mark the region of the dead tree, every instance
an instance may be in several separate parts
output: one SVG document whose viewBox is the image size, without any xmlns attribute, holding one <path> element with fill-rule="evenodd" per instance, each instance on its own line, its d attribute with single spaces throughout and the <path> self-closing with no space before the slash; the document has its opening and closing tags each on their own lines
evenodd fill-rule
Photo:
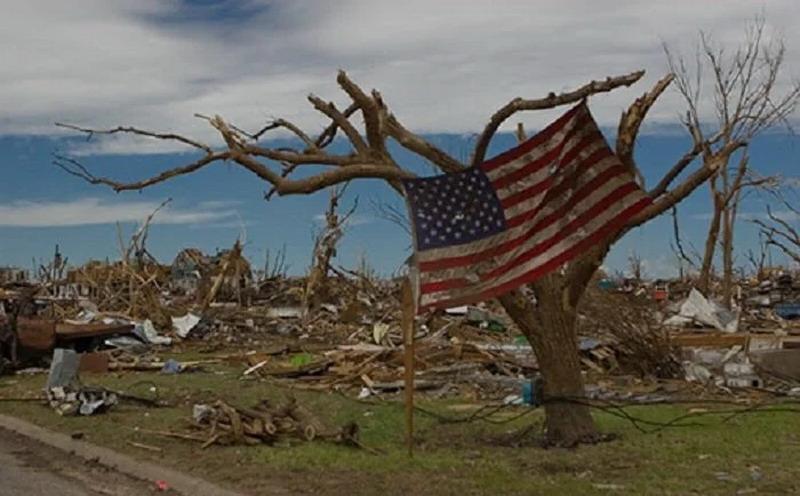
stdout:
<svg viewBox="0 0 800 496">
<path fill-rule="evenodd" d="M 217 163 L 230 162 L 240 166 L 272 185 L 269 195 L 306 194 L 358 178 L 380 178 L 403 194 L 398 180 L 415 176 L 395 161 L 387 147 L 387 140 L 393 139 L 402 147 L 424 158 L 443 173 L 455 173 L 484 162 L 490 141 L 506 121 L 520 112 L 547 109 L 576 103 L 589 97 L 635 83 L 644 75 L 643 70 L 632 73 L 590 82 L 579 88 L 559 94 L 552 93 L 540 99 L 515 98 L 492 115 L 477 139 L 470 163 L 463 163 L 402 125 L 377 91 L 366 92 L 341 71 L 336 81 L 353 102 L 345 110 L 312 94 L 308 101 L 331 122 L 318 136 L 312 137 L 290 122 L 279 120 L 254 133 L 248 133 L 218 117 L 204 117 L 219 133 L 226 145 L 220 149 L 181 135 L 155 133 L 130 127 L 96 130 L 70 125 L 61 125 L 90 135 L 129 134 L 180 142 L 199 151 L 197 160 L 166 170 L 155 176 L 132 182 L 123 182 L 95 174 L 72 157 L 59 157 L 56 162 L 64 170 L 92 184 L 109 186 L 116 191 L 136 191 Z M 573 445 L 598 439 L 598 432 L 588 407 L 579 400 L 584 394 L 576 332 L 577 306 L 589 283 L 614 242 L 630 230 L 671 209 L 728 164 L 732 154 L 747 144 L 748 134 L 743 135 L 726 126 L 709 137 L 701 129 L 699 119 L 686 119 L 693 143 L 655 186 L 647 189 L 653 203 L 583 255 L 531 285 L 536 302 L 520 289 L 499 297 L 502 306 L 533 345 L 544 380 L 547 440 L 554 444 Z M 616 143 L 616 154 L 631 173 L 641 177 L 634 159 L 634 147 L 641 124 L 649 110 L 674 79 L 669 73 L 629 106 L 620 118 Z M 297 149 L 273 148 L 259 142 L 266 132 L 280 128 L 294 134 L 303 146 Z M 335 154 L 325 150 L 340 131 L 352 145 L 349 153 Z M 324 171 L 299 177 L 292 174 L 308 165 L 324 166 Z M 357 112 L 363 119 L 363 132 L 359 131 L 351 119 Z M 762 104 L 773 100 L 771 84 L 760 98 Z"/>
<path fill-rule="evenodd" d="M 357 200 L 346 214 L 340 215 L 338 211 L 340 201 L 346 190 L 347 183 L 343 186 L 338 186 L 331 189 L 328 208 L 325 214 L 325 224 L 321 231 L 315 236 L 312 263 L 307 280 L 304 296 L 305 306 L 308 312 L 318 309 L 320 304 L 325 302 L 328 296 L 328 277 L 331 267 L 331 262 L 336 255 L 336 248 L 344 232 L 344 227 L 357 208 Z"/>
<path fill-rule="evenodd" d="M 645 264 L 643 259 L 641 257 L 636 251 L 632 251 L 628 257 L 628 269 L 630 277 L 634 280 L 637 284 L 642 282 L 645 273 L 644 268 Z"/>
<path fill-rule="evenodd" d="M 795 108 L 800 97 L 800 83 L 795 82 L 782 94 L 777 94 L 776 88 L 784 61 L 785 47 L 781 39 L 765 39 L 765 19 L 758 16 L 748 27 L 744 43 L 731 52 L 716 43 L 705 33 L 700 33 L 700 43 L 695 58 L 694 67 L 690 68 L 683 58 L 674 56 L 666 48 L 671 70 L 676 76 L 676 85 L 688 106 L 684 122 L 691 132 L 700 130 L 702 103 L 707 100 L 705 92 L 711 92 L 717 133 L 709 141 L 700 136 L 700 141 L 708 141 L 710 146 L 722 146 L 728 141 L 748 142 L 760 132 L 785 121 Z M 727 306 L 731 303 L 733 276 L 733 244 L 736 216 L 742 193 L 745 189 L 772 182 L 774 178 L 756 178 L 752 173 L 746 152 L 743 148 L 737 165 L 721 167 L 709 180 L 713 210 L 708 229 L 698 283 L 699 290 L 708 293 L 715 256 L 718 245 L 722 248 L 723 266 L 723 299 Z M 704 77 L 704 73 L 711 73 L 709 78 Z"/>
<path fill-rule="evenodd" d="M 765 235 L 763 231 L 759 231 L 759 250 L 757 254 L 752 250 L 748 250 L 747 258 L 753 268 L 753 272 L 755 275 L 758 282 L 761 282 L 765 277 L 765 265 L 770 245 L 769 244 L 769 238 Z"/>
<path fill-rule="evenodd" d="M 793 261 L 800 264 L 800 231 L 795 227 L 786 219 L 779 215 L 772 212 L 771 208 L 767 205 L 767 213 L 768 221 L 758 219 L 754 219 L 753 222 L 760 227 L 760 233 L 763 237 L 765 247 L 773 246 L 777 248 Z M 784 204 L 792 218 L 800 218 L 800 210 L 793 206 L 788 202 L 784 200 Z M 760 261 L 761 271 L 763 271 L 764 254 L 766 250 L 762 248 Z"/>
<path fill-rule="evenodd" d="M 671 214 L 673 221 L 673 227 L 674 243 L 670 246 L 676 257 L 679 268 L 679 277 L 683 282 L 687 276 L 687 271 L 692 271 L 697 269 L 701 257 L 693 245 L 689 242 L 690 253 L 686 252 L 680 233 L 678 214 L 677 206 L 671 209 Z"/>
</svg>

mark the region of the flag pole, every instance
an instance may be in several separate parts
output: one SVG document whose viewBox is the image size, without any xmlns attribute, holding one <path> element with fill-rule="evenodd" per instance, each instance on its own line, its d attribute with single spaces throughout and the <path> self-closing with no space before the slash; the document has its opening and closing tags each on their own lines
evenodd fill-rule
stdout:
<svg viewBox="0 0 800 496">
<path fill-rule="evenodd" d="M 402 287 L 402 322 L 404 342 L 404 376 L 405 410 L 405 439 L 409 457 L 413 457 L 413 452 L 414 442 L 413 438 L 414 416 L 414 318 L 416 313 L 413 290 L 410 276 L 404 279 Z"/>
</svg>

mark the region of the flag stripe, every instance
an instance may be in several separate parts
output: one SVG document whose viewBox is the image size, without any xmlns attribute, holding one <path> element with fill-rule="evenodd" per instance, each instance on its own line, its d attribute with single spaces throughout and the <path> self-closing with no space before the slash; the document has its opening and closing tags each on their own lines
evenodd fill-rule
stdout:
<svg viewBox="0 0 800 496">
<path fill-rule="evenodd" d="M 554 134 L 550 140 L 533 149 L 526 154 L 497 168 L 490 170 L 486 170 L 483 163 L 480 167 L 491 180 L 495 180 L 532 162 L 540 160 L 554 149 L 565 146 L 563 143 L 576 141 L 576 135 L 584 134 L 593 127 L 590 115 L 585 112 L 574 115 L 571 122 L 567 123 L 564 127 Z"/>
<path fill-rule="evenodd" d="M 584 148 L 585 155 L 578 164 L 572 164 L 577 172 L 572 172 L 565 168 L 561 170 L 561 179 L 553 186 L 553 179 L 559 176 L 550 176 L 541 182 L 527 189 L 506 197 L 500 196 L 501 204 L 505 210 L 508 218 L 523 210 L 521 205 L 512 210 L 512 208 L 523 202 L 530 207 L 538 204 L 541 200 L 539 196 L 531 198 L 531 196 L 542 192 L 547 185 L 551 185 L 550 191 L 554 191 L 554 188 L 559 188 L 559 191 L 563 190 L 565 186 L 569 184 L 569 180 L 574 180 L 579 173 L 603 159 L 611 155 L 611 153 L 606 147 L 598 146 Z M 524 195 L 527 194 L 528 198 Z"/>
<path fill-rule="evenodd" d="M 572 138 L 568 144 L 559 152 L 559 156 L 550 161 L 547 166 L 529 175 L 514 182 L 506 184 L 501 184 L 500 181 L 493 181 L 492 184 L 496 191 L 499 199 L 503 200 L 549 178 L 556 177 L 564 170 L 570 166 L 570 162 L 564 160 L 561 157 L 578 155 L 584 157 L 590 153 L 589 150 L 595 149 L 602 146 L 602 143 L 586 139 L 589 133 L 583 132 Z"/>
<path fill-rule="evenodd" d="M 619 162 L 610 150 L 604 148 L 599 150 L 576 166 L 576 170 L 566 175 L 546 193 L 546 197 L 538 202 L 542 205 L 524 212 L 521 206 L 509 208 L 506 212 L 508 228 L 512 228 L 524 223 L 538 214 L 540 209 L 548 203 L 548 198 L 552 201 L 563 198 L 563 194 L 573 186 L 580 188 L 594 177 L 592 173 L 599 174 L 605 171 L 599 166 L 611 164 L 619 166 Z M 534 205 L 526 203 L 530 208 Z"/>
<path fill-rule="evenodd" d="M 555 163 L 561 165 L 568 162 L 571 153 L 577 153 L 584 147 L 593 143 L 596 138 L 594 131 L 584 125 L 589 122 L 585 118 L 581 124 L 585 126 L 576 125 L 567 132 L 561 141 L 557 143 L 550 150 L 538 157 L 530 160 L 526 163 L 513 169 L 503 169 L 503 171 L 509 170 L 506 174 L 496 178 L 491 177 L 493 186 L 499 191 L 539 171 L 549 172 L 547 168 Z M 578 142 L 566 153 L 564 152 L 568 144 Z"/>
<path fill-rule="evenodd" d="M 512 149 L 500 154 L 481 164 L 482 169 L 488 172 L 503 166 L 519 158 L 550 139 L 563 128 L 564 128 L 571 119 L 585 109 L 585 105 L 577 105 L 543 130 L 518 146 Z"/>
<path fill-rule="evenodd" d="M 423 300 L 419 310 L 424 311 L 436 307 L 448 307 L 457 306 L 476 301 L 482 301 L 490 299 L 512 290 L 524 284 L 531 282 L 553 270 L 578 255 L 618 229 L 622 228 L 629 219 L 652 203 L 646 196 L 618 214 L 614 219 L 607 223 L 601 228 L 551 259 L 514 279 L 490 288 L 476 294 L 468 294 L 446 299 L 432 300 L 427 295 L 423 295 Z"/>
</svg>

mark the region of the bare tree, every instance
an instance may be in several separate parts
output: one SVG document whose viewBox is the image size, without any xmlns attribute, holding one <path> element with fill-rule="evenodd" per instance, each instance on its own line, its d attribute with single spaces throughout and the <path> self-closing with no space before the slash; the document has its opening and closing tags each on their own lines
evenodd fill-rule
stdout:
<svg viewBox="0 0 800 496">
<path fill-rule="evenodd" d="M 358 178 L 381 178 L 402 194 L 398 180 L 415 176 L 395 162 L 387 147 L 387 141 L 393 138 L 402 147 L 420 156 L 444 173 L 458 172 L 468 166 L 403 126 L 391 112 L 378 91 L 366 93 L 341 71 L 336 81 L 353 102 L 344 110 L 313 95 L 308 101 L 331 122 L 319 136 L 312 137 L 287 121 L 279 120 L 254 133 L 248 133 L 218 117 L 204 118 L 218 131 L 226 145 L 220 149 L 180 135 L 155 133 L 130 127 L 96 130 L 70 125 L 63 126 L 91 135 L 123 133 L 180 142 L 200 152 L 198 160 L 166 170 L 155 176 L 132 182 L 123 182 L 94 174 L 72 157 L 58 157 L 55 163 L 68 172 L 92 184 L 106 185 L 117 191 L 139 190 L 222 161 L 234 162 L 272 185 L 271 194 L 305 194 Z M 552 444 L 569 445 L 598 440 L 598 432 L 588 407 L 575 399 L 585 396 L 577 345 L 576 308 L 589 283 L 614 242 L 630 230 L 671 209 L 728 164 L 732 154 L 746 145 L 750 133 L 735 133 L 743 116 L 708 137 L 701 129 L 699 118 L 686 120 L 693 142 L 658 183 L 647 191 L 653 203 L 581 256 L 531 285 L 535 302 L 522 290 L 513 291 L 498 298 L 505 310 L 532 344 L 544 379 L 546 422 L 546 437 Z M 483 163 L 490 142 L 504 122 L 519 112 L 547 109 L 575 103 L 592 96 L 636 83 L 643 75 L 643 70 L 590 83 L 574 90 L 537 99 L 516 98 L 495 112 L 476 140 L 471 165 Z M 631 173 L 641 177 L 634 159 L 635 144 L 641 124 L 649 110 L 674 79 L 673 74 L 667 74 L 625 110 L 620 118 L 615 148 L 618 156 Z M 280 127 L 294 134 L 303 146 L 297 149 L 271 148 L 258 142 L 265 132 Z M 341 130 L 352 148 L 348 154 L 334 154 L 325 149 Z M 325 166 L 323 171 L 296 178 L 292 174 L 307 165 Z M 351 118 L 357 112 L 363 119 L 363 133 L 357 129 Z M 772 84 L 758 101 L 765 105 L 772 99 Z"/>
<path fill-rule="evenodd" d="M 267 280 L 286 277 L 290 266 L 286 263 L 286 244 L 284 243 L 273 255 L 269 247 L 265 251 L 265 260 L 263 272 L 263 279 Z"/>
<path fill-rule="evenodd" d="M 796 263 L 800 263 L 800 231 L 788 220 L 783 216 L 773 213 L 770 207 L 767 205 L 767 213 L 768 221 L 757 219 L 752 221 L 760 227 L 760 232 L 763 237 L 765 246 L 772 246 L 776 247 L 788 257 Z M 788 202 L 784 200 L 784 204 L 788 211 L 789 217 L 796 219 L 800 217 L 800 210 L 793 206 Z M 762 249 L 761 261 L 762 271 L 763 271 L 764 250 Z"/>
<path fill-rule="evenodd" d="M 324 217 L 325 223 L 320 232 L 315 236 L 312 263 L 306 283 L 304 300 L 306 309 L 310 311 L 317 309 L 322 302 L 323 304 L 328 296 L 328 277 L 331 267 L 331 261 L 336 255 L 336 247 L 344 233 L 344 227 L 357 208 L 357 199 L 348 212 L 342 215 L 338 212 L 340 200 L 345 193 L 348 182 L 343 185 L 333 187 L 330 191 L 329 205 Z"/>
<path fill-rule="evenodd" d="M 761 230 L 758 235 L 759 241 L 758 245 L 760 250 L 756 254 L 752 249 L 748 250 L 747 257 L 748 260 L 752 266 L 753 272 L 759 282 L 763 280 L 765 276 L 765 263 L 767 258 L 769 247 L 768 238 Z"/>
<path fill-rule="evenodd" d="M 645 264 L 643 259 L 641 257 L 636 251 L 632 251 L 628 257 L 628 270 L 631 278 L 638 283 L 639 283 L 643 280 L 645 272 L 644 268 Z"/>
<path fill-rule="evenodd" d="M 699 265 L 701 258 L 698 252 L 691 243 L 689 243 L 690 253 L 686 252 L 683 241 L 680 234 L 680 231 L 677 206 L 671 209 L 671 214 L 673 221 L 673 227 L 674 243 L 671 244 L 671 248 L 676 257 L 679 269 L 679 277 L 683 281 L 689 270 L 695 270 Z"/>
<path fill-rule="evenodd" d="M 676 85 L 689 107 L 682 122 L 695 138 L 695 142 L 706 142 L 711 150 L 733 141 L 747 143 L 760 132 L 781 123 L 788 123 L 787 118 L 794 110 L 800 96 L 800 82 L 794 82 L 784 93 L 778 94 L 778 87 L 785 54 L 785 46 L 781 38 L 765 38 L 765 18 L 759 16 L 747 26 L 745 41 L 733 51 L 726 51 L 725 47 L 715 43 L 709 35 L 701 32 L 693 68 L 681 56 L 674 56 L 665 45 L 671 70 L 676 76 Z M 773 178 L 755 178 L 751 172 L 746 150 L 742 150 L 738 165 L 720 167 L 709 181 L 713 210 L 708 229 L 698 285 L 701 291 L 708 292 L 717 248 L 721 235 L 723 258 L 723 299 L 729 306 L 732 292 L 734 230 L 739 201 L 743 190 L 769 182 Z M 712 102 L 716 132 L 707 139 L 701 124 L 703 102 Z M 711 93 L 710 100 L 705 93 Z"/>
</svg>

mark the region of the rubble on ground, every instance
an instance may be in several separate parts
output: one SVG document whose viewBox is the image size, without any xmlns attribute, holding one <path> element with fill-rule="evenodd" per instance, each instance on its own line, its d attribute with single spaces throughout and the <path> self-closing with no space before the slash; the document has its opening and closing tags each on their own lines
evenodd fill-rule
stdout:
<svg viewBox="0 0 800 496">
<path fill-rule="evenodd" d="M 302 405 L 294 397 L 290 397 L 284 402 L 276 405 L 266 399 L 251 408 L 235 407 L 220 400 L 211 405 L 197 403 L 193 408 L 193 423 L 196 428 L 205 430 L 207 437 L 203 444 L 203 448 L 216 444 L 269 444 L 288 439 L 298 439 L 306 441 L 322 440 L 354 446 L 360 446 L 358 439 L 358 425 L 350 422 L 338 428 L 331 428 L 323 424 L 312 412 Z"/>
<path fill-rule="evenodd" d="M 404 375 L 399 278 L 384 279 L 339 269 L 329 278 L 324 300 L 306 307 L 304 278 L 254 272 L 235 246 L 209 257 L 195 250 L 184 250 L 170 267 L 161 265 L 149 256 L 117 263 L 94 262 L 74 270 L 56 259 L 59 274 L 40 283 L 15 280 L 0 286 L 0 372 L 53 362 L 54 350 L 73 349 L 80 371 L 87 373 L 123 373 L 147 371 L 178 375 L 226 361 L 240 363 L 243 380 L 275 381 L 296 388 L 341 391 L 354 397 L 392 396 L 402 392 Z M 797 358 L 800 345 L 800 286 L 790 274 L 776 273 L 766 280 L 740 280 L 736 300 L 730 310 L 711 295 L 703 295 L 688 281 L 616 281 L 602 277 L 583 295 L 578 321 L 580 357 L 590 397 L 622 394 L 617 386 L 627 376 L 641 382 L 680 380 L 692 386 L 730 392 L 763 388 L 788 394 L 800 383 Z M 437 397 L 465 395 L 478 399 L 522 398 L 539 370 L 532 348 L 495 301 L 429 313 L 417 320 L 415 341 L 416 391 Z M 56 410 L 73 413 L 97 404 L 96 412 L 114 404 L 96 391 L 60 384 L 48 386 L 48 397 Z M 209 358 L 190 361 L 169 358 L 171 351 L 202 350 Z M 209 407 L 224 413 L 223 405 L 211 402 Z"/>
</svg>

